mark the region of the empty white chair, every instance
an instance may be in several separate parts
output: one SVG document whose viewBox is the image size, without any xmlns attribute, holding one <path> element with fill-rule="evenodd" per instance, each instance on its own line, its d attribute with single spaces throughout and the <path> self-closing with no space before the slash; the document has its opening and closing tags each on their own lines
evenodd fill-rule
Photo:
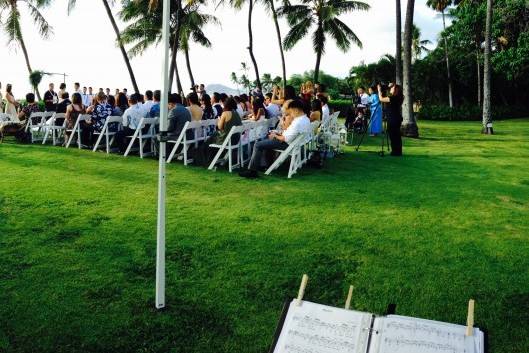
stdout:
<svg viewBox="0 0 529 353">
<path fill-rule="evenodd" d="M 110 152 L 110 148 L 115 138 L 116 133 L 122 129 L 122 124 L 123 118 L 119 116 L 111 116 L 106 119 L 102 131 L 93 133 L 98 136 L 97 140 L 94 146 L 93 151 L 94 153 L 98 149 L 102 139 L 105 138 L 106 152 L 108 155 Z"/>
<path fill-rule="evenodd" d="M 75 135 L 76 137 L 77 135 L 77 145 L 80 150 L 82 146 L 81 141 L 81 123 L 82 121 L 86 121 L 91 119 L 91 115 L 89 114 L 79 114 L 77 118 L 73 128 L 71 129 L 65 129 L 65 131 L 70 133 L 68 140 L 66 144 L 66 148 L 70 148 L 69 147 Z"/>
<path fill-rule="evenodd" d="M 218 151 L 207 169 L 212 170 L 223 155 L 228 157 L 228 162 L 229 172 L 231 173 L 234 167 L 241 166 L 241 157 L 242 153 L 241 144 L 241 139 L 244 133 L 248 128 L 244 123 L 243 125 L 239 126 L 233 126 L 232 128 L 226 137 L 222 145 L 216 144 L 211 144 L 210 147 L 213 148 L 218 148 Z M 232 137 L 239 134 L 239 141 L 236 143 L 232 143 Z M 233 155 L 235 151 L 237 158 L 236 164 L 233 164 Z"/>
<path fill-rule="evenodd" d="M 142 118 L 139 123 L 137 128 L 132 136 L 126 136 L 131 139 L 124 155 L 126 158 L 131 151 L 136 140 L 140 141 L 139 142 L 139 150 L 140 158 L 143 158 L 145 154 L 143 151 L 146 143 L 149 141 L 151 145 L 151 150 L 150 154 L 155 154 L 156 146 L 155 142 L 156 136 L 156 132 L 155 128 L 159 123 L 159 118 Z M 143 128 L 146 128 L 144 133 Z"/>
<path fill-rule="evenodd" d="M 52 142 L 55 146 L 60 139 L 64 137 L 64 133 L 66 128 L 65 113 L 55 113 L 46 123 L 45 128 L 45 134 L 43 139 L 42 144 L 45 144 L 48 138 L 51 132 L 52 138 Z"/>
</svg>

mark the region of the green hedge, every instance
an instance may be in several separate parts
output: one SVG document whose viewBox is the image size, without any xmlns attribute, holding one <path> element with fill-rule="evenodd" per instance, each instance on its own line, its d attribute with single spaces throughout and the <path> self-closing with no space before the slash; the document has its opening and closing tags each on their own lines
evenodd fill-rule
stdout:
<svg viewBox="0 0 529 353">
<path fill-rule="evenodd" d="M 329 103 L 329 107 L 330 107 L 332 111 L 340 111 L 340 117 L 345 117 L 345 115 L 347 111 L 352 105 L 352 101 L 350 100 L 331 100 Z"/>
<path fill-rule="evenodd" d="M 418 120 L 433 120 L 456 121 L 482 121 L 482 112 L 480 106 L 469 105 L 459 106 L 452 108 L 445 105 L 433 105 L 429 106 L 422 106 L 417 115 Z M 493 120 L 500 120 L 504 119 L 525 117 L 529 116 L 529 107 L 519 106 L 493 106 L 492 111 L 492 116 Z"/>
</svg>

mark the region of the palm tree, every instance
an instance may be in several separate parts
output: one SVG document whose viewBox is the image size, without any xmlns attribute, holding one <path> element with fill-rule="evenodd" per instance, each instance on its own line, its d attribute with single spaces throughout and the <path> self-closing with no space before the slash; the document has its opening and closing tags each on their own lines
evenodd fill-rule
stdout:
<svg viewBox="0 0 529 353">
<path fill-rule="evenodd" d="M 427 5 L 437 11 L 441 13 L 442 17 L 443 25 L 443 30 L 446 31 L 445 14 L 445 10 L 452 4 L 452 0 L 427 0 Z M 453 105 L 453 96 L 451 75 L 449 58 L 448 51 L 448 44 L 447 37 L 443 35 L 445 50 L 445 57 L 447 69 L 448 88 L 449 98 L 449 105 L 452 109 Z"/>
<path fill-rule="evenodd" d="M 396 83 L 402 86 L 402 35 L 401 12 L 401 0 L 396 0 L 396 56 L 395 54 L 396 62 Z"/>
<path fill-rule="evenodd" d="M 362 48 L 362 43 L 355 33 L 342 21 L 337 17 L 343 14 L 354 11 L 365 11 L 369 10 L 370 6 L 363 2 L 351 0 L 301 0 L 301 4 L 293 5 L 288 3 L 278 10 L 279 15 L 286 16 L 287 21 L 291 28 L 284 40 L 283 45 L 288 50 L 293 48 L 300 40 L 306 36 L 312 26 L 315 25 L 315 30 L 312 35 L 313 47 L 316 54 L 316 63 L 314 73 L 314 82 L 318 82 L 321 58 L 325 50 L 326 34 L 330 35 L 335 41 L 338 47 L 345 52 L 350 48 L 352 42 L 360 48 Z"/>
<path fill-rule="evenodd" d="M 53 30 L 41 13 L 40 10 L 50 4 L 51 0 L 0 0 L 0 20 L 2 27 L 8 38 L 8 43 L 14 43 L 20 45 L 23 53 L 29 74 L 32 75 L 33 71 L 30 63 L 29 56 L 24 38 L 22 32 L 20 23 L 21 17 L 18 4 L 22 4 L 27 7 L 32 18 L 38 29 L 40 36 L 44 39 L 46 39 L 53 34 Z M 39 100 L 41 100 L 40 92 L 36 86 L 35 91 Z M 3 21 L 2 17 L 5 13 L 6 18 Z"/>
<path fill-rule="evenodd" d="M 116 36 L 116 40 L 121 52 L 131 80 L 135 93 L 139 93 L 139 89 L 136 80 L 130 61 L 126 51 L 121 37 L 120 32 L 114 17 L 112 13 L 111 8 L 107 0 L 102 0 L 104 6 L 108 17 L 114 30 Z M 77 0 L 68 0 L 68 14 L 75 6 Z"/>
<path fill-rule="evenodd" d="M 280 52 L 282 67 L 282 74 L 283 90 L 286 85 L 286 66 L 284 54 L 281 34 L 279 25 L 278 20 L 278 16 L 277 12 L 275 8 L 274 0 L 265 0 L 266 9 L 268 9 L 272 16 L 274 23 Z"/>
<path fill-rule="evenodd" d="M 424 52 L 428 52 L 431 50 L 426 46 L 431 44 L 431 40 L 422 40 L 421 37 L 421 32 L 419 28 L 414 24 L 413 26 L 412 33 L 412 48 L 413 58 L 414 60 L 419 59 L 420 59 L 423 53 Z"/>
<path fill-rule="evenodd" d="M 415 0 L 408 0 L 407 5 L 403 41 L 403 92 L 405 97 L 403 107 L 403 120 L 402 131 L 405 136 L 414 137 L 418 137 L 419 135 L 417 123 L 413 111 L 413 95 L 411 78 L 412 80 L 412 57 L 413 27 L 414 8 Z"/>
<path fill-rule="evenodd" d="M 493 0 L 487 0 L 486 24 L 485 29 L 485 38 L 484 61 L 483 94 L 483 104 L 482 133 L 489 134 L 493 134 L 492 125 L 491 98 L 491 46 L 492 26 L 493 4 Z"/>
</svg>

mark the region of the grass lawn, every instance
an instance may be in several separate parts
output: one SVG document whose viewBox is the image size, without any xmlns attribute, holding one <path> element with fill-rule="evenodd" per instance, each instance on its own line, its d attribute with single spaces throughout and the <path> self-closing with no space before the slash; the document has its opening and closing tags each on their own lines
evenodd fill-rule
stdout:
<svg viewBox="0 0 529 353">
<path fill-rule="evenodd" d="M 476 326 L 489 330 L 490 353 L 525 353 L 529 351 L 529 119 L 496 122 L 494 136 L 481 136 L 479 122 L 421 122 L 421 140 L 405 140 L 405 157 L 400 159 L 347 149 L 346 154 L 327 163 L 325 170 L 305 170 L 289 181 L 281 174 L 249 181 L 223 171 L 212 172 L 175 163 L 168 167 L 167 284 L 167 309 L 161 313 L 154 309 L 155 245 L 157 161 L 37 145 L 19 145 L 9 140 L 0 146 L 0 352 L 214 352 L 246 353 L 267 352 L 284 299 L 296 295 L 302 273 L 310 274 L 305 299 L 342 307 L 349 284 L 355 284 L 353 308 L 382 314 L 389 302 L 397 304 L 397 314 L 465 324 L 468 298 L 476 299 Z M 362 149 L 375 149 L 375 140 Z"/>
</svg>

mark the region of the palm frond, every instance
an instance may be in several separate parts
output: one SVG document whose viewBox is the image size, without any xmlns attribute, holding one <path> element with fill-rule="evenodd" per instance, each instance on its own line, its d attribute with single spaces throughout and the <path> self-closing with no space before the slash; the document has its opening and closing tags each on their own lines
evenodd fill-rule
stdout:
<svg viewBox="0 0 529 353">
<path fill-rule="evenodd" d="M 334 10 L 337 15 L 338 15 L 350 12 L 361 11 L 367 11 L 370 9 L 370 5 L 366 3 L 359 1 L 340 1 L 330 0 L 329 4 Z"/>
<path fill-rule="evenodd" d="M 293 26 L 292 27 L 285 37 L 283 41 L 283 45 L 286 50 L 292 49 L 302 38 L 306 36 L 312 24 L 312 18 L 304 18 L 298 23 Z"/>
<path fill-rule="evenodd" d="M 39 33 L 44 39 L 48 39 L 53 33 L 53 29 L 41 13 L 37 7 L 30 2 L 26 0 L 26 5 L 28 8 L 31 16 L 37 27 L 38 27 Z"/>
<path fill-rule="evenodd" d="M 321 53 L 322 55 L 325 51 L 325 43 L 326 41 L 325 36 L 325 32 L 323 26 L 317 28 L 312 37 L 313 47 L 313 48 L 316 53 Z"/>
</svg>

